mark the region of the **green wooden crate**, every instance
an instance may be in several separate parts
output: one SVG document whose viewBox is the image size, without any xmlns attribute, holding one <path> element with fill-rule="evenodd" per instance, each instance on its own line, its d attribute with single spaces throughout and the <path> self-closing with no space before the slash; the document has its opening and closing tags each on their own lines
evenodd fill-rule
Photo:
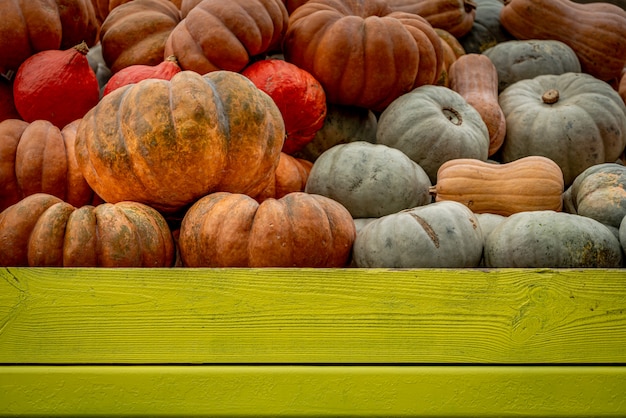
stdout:
<svg viewBox="0 0 626 418">
<path fill-rule="evenodd" d="M 277 269 L 74 269 L 2 268 L 0 272 L 0 416 L 158 416 L 263 417 L 267 416 L 492 417 L 626 417 L 626 270 L 512 269 L 495 270 Z"/>
</svg>

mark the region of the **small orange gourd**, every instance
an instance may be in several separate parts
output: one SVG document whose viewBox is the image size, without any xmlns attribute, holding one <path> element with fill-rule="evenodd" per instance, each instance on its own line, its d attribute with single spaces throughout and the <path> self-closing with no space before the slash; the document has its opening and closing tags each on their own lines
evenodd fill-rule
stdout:
<svg viewBox="0 0 626 418">
<path fill-rule="evenodd" d="M 529 156 L 504 164 L 490 163 L 475 159 L 455 159 L 447 161 L 438 169 L 436 185 L 430 188 L 431 194 L 435 196 L 435 201 L 451 200 L 464 204 L 475 213 L 492 213 L 506 216 L 523 211 L 546 210 L 561 211 L 563 206 L 564 179 L 560 167 L 551 159 L 541 156 Z"/>
<path fill-rule="evenodd" d="M 479 112 L 489 131 L 489 156 L 493 155 L 502 146 L 506 132 L 506 119 L 498 101 L 498 72 L 491 60 L 485 55 L 473 53 L 461 56 L 453 62 L 449 69 L 450 88 L 462 96 Z"/>
</svg>

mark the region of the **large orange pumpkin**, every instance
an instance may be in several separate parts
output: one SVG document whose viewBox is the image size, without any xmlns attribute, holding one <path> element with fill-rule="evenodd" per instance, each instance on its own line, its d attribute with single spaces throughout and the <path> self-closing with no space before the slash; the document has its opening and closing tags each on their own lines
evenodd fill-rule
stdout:
<svg viewBox="0 0 626 418">
<path fill-rule="evenodd" d="M 245 195 L 220 192 L 208 195 L 197 201 L 186 213 L 180 228 L 179 247 L 184 265 L 190 267 L 344 267 L 348 262 L 356 232 L 354 222 L 348 210 L 337 202 L 327 197 L 301 192 L 290 193 L 280 199 L 268 199 L 260 203 Z"/>
<path fill-rule="evenodd" d="M 272 99 L 241 74 L 227 71 L 216 71 L 203 76 L 192 71 L 182 71 L 169 80 L 148 79 L 118 89 L 105 96 L 82 120 L 77 131 L 76 146 L 77 160 L 88 183 L 107 202 L 130 200 L 148 204 L 166 213 L 174 213 L 210 192 L 227 191 L 255 196 L 265 190 L 274 177 L 285 135 L 284 124 L 280 112 Z"/>
<path fill-rule="evenodd" d="M 310 72 L 322 85 L 330 103 L 357 106 L 375 110 L 382 110 L 394 99 L 420 85 L 433 84 L 439 79 L 443 63 L 443 50 L 441 40 L 431 25 L 421 16 L 403 12 L 393 12 L 385 0 L 314 0 L 301 5 L 289 16 L 289 25 L 283 45 L 285 59 Z"/>
</svg>

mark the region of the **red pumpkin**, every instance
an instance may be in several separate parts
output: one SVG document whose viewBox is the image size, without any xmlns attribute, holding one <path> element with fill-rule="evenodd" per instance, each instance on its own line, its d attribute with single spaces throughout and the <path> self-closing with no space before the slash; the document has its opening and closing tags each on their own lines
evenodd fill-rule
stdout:
<svg viewBox="0 0 626 418">
<path fill-rule="evenodd" d="M 242 74 L 249 78 L 258 88 L 270 95 L 280 110 L 285 124 L 286 136 L 282 151 L 290 155 L 300 150 L 314 138 L 316 133 L 323 125 L 327 110 L 325 93 L 320 83 L 308 72 L 295 65 L 279 59 L 268 59 L 255 62 L 244 70 Z"/>
<path fill-rule="evenodd" d="M 128 66 L 113 74 L 105 86 L 103 92 L 103 97 L 118 88 L 130 84 L 136 83 L 142 80 L 151 78 L 169 80 L 176 74 L 181 71 L 176 59 L 174 56 L 170 56 L 162 62 L 154 66 L 139 64 Z"/>
<path fill-rule="evenodd" d="M 95 74 L 91 68 L 87 57 L 88 47 L 84 42 L 74 47 L 66 50 L 49 50 L 40 52 L 30 57 L 18 68 L 13 87 L 15 105 L 18 112 L 25 121 L 30 122 L 37 120 L 48 120 L 60 129 L 73 121 L 81 118 L 93 107 L 98 103 L 100 96 L 99 84 Z"/>
</svg>

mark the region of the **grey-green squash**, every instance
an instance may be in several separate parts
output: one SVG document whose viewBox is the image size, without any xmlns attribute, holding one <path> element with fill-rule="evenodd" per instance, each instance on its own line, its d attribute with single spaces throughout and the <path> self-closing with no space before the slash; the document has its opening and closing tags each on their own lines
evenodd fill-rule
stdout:
<svg viewBox="0 0 626 418">
<path fill-rule="evenodd" d="M 341 203 L 351 214 L 355 218 L 364 218 L 379 217 L 405 209 L 430 203 L 432 199 L 429 193 L 431 182 L 424 170 L 401 151 L 381 144 L 373 144 L 362 140 L 334 146 L 320 155 L 312 165 L 306 184 L 305 192 L 326 196 Z"/>
<path fill-rule="evenodd" d="M 500 23 L 500 12 L 505 3 L 501 0 L 474 0 L 476 4 L 476 10 L 473 25 L 470 31 L 459 39 L 460 44 L 462 45 L 466 53 L 482 53 L 487 49 L 499 43 L 514 39 L 514 37 L 508 33 Z"/>
<path fill-rule="evenodd" d="M 608 227 L 594 219 L 579 215 L 553 211 L 529 211 L 514 214 L 508 217 L 492 230 L 485 240 L 484 249 L 484 263 L 487 268 L 616 268 L 621 266 L 623 257 L 620 243 Z"/>
<path fill-rule="evenodd" d="M 527 156 L 540 155 L 550 158 L 558 164 L 563 172 L 565 188 L 571 185 L 575 178 L 586 169 L 596 164 L 607 162 L 615 162 L 622 153 L 626 145 L 626 106 L 617 92 L 607 83 L 585 73 L 566 73 L 558 75 L 541 75 L 531 79 L 521 80 L 511 85 L 499 94 L 499 102 L 506 119 L 506 134 L 504 142 L 499 151 L 501 161 L 505 163 Z"/>
<path fill-rule="evenodd" d="M 432 184 L 436 183 L 437 170 L 446 161 L 458 158 L 471 158 L 487 161 L 490 141 L 488 129 L 479 112 L 473 107 L 458 93 L 447 87 L 435 85 L 425 85 L 417 88 L 393 101 L 380 115 L 376 135 L 376 142 L 401 150 L 426 171 Z"/>
<path fill-rule="evenodd" d="M 441 201 L 383 216 L 362 226 L 357 234 L 353 247 L 353 265 L 363 268 L 471 268 L 480 266 L 484 241 L 483 234 L 475 214 L 464 205 L 453 201 Z"/>
</svg>

